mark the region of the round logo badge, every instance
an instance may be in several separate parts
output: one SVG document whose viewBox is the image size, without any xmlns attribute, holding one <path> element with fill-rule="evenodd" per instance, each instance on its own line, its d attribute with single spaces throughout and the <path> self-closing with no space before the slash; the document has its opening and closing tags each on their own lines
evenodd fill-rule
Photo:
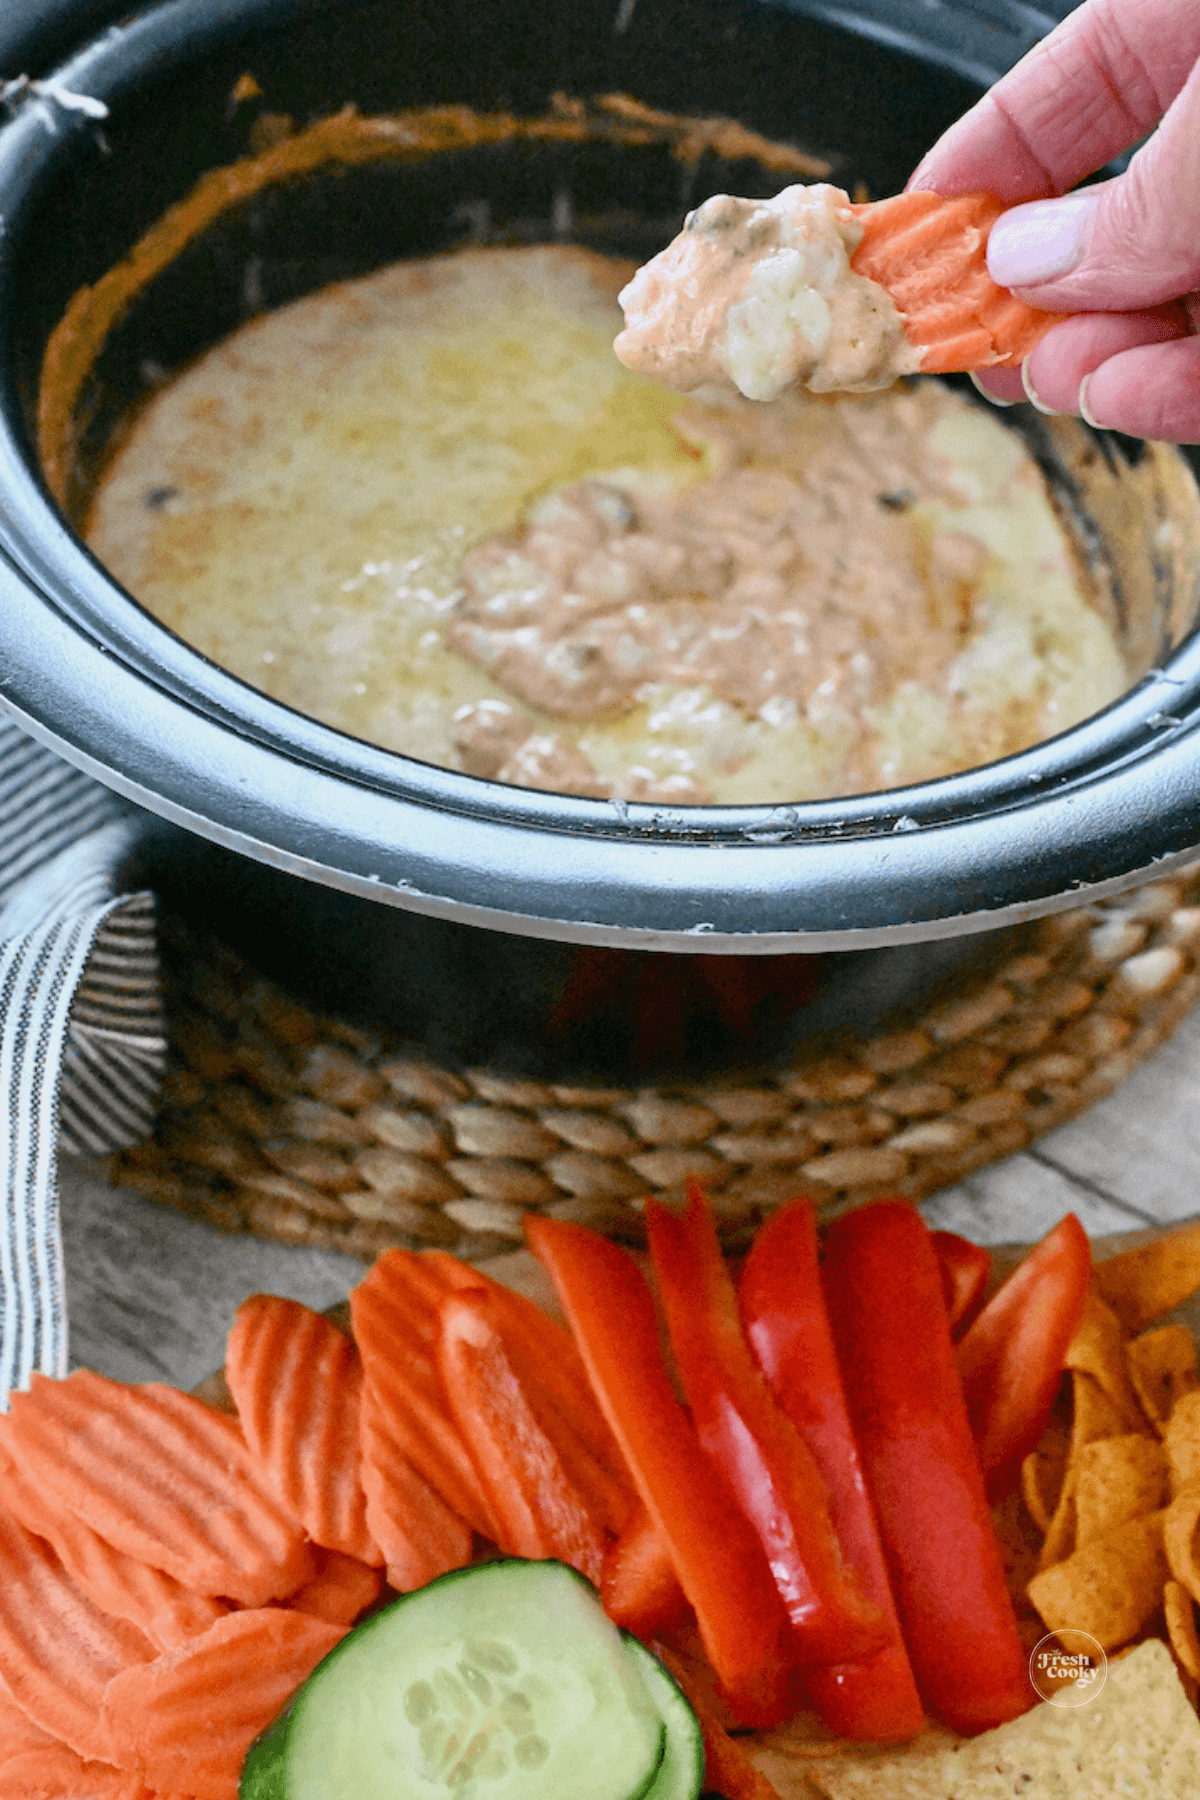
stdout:
<svg viewBox="0 0 1200 1800">
<path fill-rule="evenodd" d="M 1101 1644 L 1086 1632 L 1064 1628 L 1042 1638 L 1031 1653 L 1029 1668 L 1031 1683 L 1044 1701 L 1060 1707 L 1081 1707 L 1093 1701 L 1103 1689 L 1107 1675 L 1107 1659 Z"/>
</svg>

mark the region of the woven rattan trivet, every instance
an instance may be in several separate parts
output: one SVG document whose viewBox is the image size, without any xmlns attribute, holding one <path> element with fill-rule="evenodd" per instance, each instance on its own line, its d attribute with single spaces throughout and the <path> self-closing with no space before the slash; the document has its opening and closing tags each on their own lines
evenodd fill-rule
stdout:
<svg viewBox="0 0 1200 1800">
<path fill-rule="evenodd" d="M 730 1077 L 637 1087 L 561 1085 L 448 1066 L 304 1009 L 225 946 L 169 918 L 162 927 L 173 1063 L 154 1140 L 112 1159 L 113 1180 L 221 1228 L 340 1250 L 367 1261 L 388 1245 L 445 1247 L 478 1259 L 518 1245 L 523 1210 L 536 1207 L 636 1243 L 642 1235 L 639 1201 L 650 1191 L 674 1196 L 690 1175 L 705 1182 L 729 1244 L 745 1238 L 765 1213 L 800 1190 L 837 1209 L 885 1191 L 920 1197 L 1010 1154 L 1111 1091 L 1175 1027 L 1200 992 L 1200 869 L 1024 928 L 1014 955 L 984 975 L 967 976 L 905 1024 L 799 1052 L 788 1065 L 745 1086 Z"/>
</svg>

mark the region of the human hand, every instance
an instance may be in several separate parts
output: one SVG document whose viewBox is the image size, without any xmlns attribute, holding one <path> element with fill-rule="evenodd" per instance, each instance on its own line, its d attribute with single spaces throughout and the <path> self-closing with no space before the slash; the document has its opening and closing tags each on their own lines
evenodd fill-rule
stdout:
<svg viewBox="0 0 1200 1800">
<path fill-rule="evenodd" d="M 1013 208 L 994 225 L 987 250 L 990 275 L 1037 307 L 1074 315 L 1050 329 L 1020 370 L 992 370 L 975 378 L 984 392 L 1003 403 L 1028 397 L 1044 410 L 1082 413 L 1090 422 L 1136 435 L 1181 442 L 1200 442 L 1200 78 L 1200 7 L 1192 0 L 1087 0 L 948 131 L 925 158 L 907 185 L 945 195 L 988 190 Z M 1152 132 L 1124 175 L 1074 193 L 1065 190 Z"/>
</svg>

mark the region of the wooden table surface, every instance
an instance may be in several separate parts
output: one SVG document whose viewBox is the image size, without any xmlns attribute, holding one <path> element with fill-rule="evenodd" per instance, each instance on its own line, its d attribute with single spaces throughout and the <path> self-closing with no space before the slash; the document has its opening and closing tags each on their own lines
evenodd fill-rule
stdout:
<svg viewBox="0 0 1200 1800">
<path fill-rule="evenodd" d="M 162 1379 L 190 1387 L 222 1363 L 224 1335 L 236 1305 L 251 1292 L 272 1291 L 322 1308 L 343 1297 L 362 1272 L 361 1265 L 335 1253 L 285 1247 L 239 1236 L 224 1236 L 145 1201 L 131 1189 L 113 1189 L 79 1166 L 65 1164 L 60 1171 L 73 1364 L 84 1364 L 124 1380 Z M 1123 1090 L 1026 1150 L 930 1198 L 922 1209 L 929 1222 L 987 1243 L 1034 1241 L 1068 1210 L 1075 1211 L 1091 1235 L 1106 1235 L 1184 1219 L 1200 1210 L 1200 1009 L 1135 1072 Z"/>
</svg>

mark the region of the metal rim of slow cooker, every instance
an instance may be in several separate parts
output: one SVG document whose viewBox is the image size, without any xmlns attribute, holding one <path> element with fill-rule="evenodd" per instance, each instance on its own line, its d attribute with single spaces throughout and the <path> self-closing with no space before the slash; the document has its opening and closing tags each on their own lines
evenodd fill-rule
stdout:
<svg viewBox="0 0 1200 1800">
<path fill-rule="evenodd" d="M 996 764 L 916 787 L 798 806 L 664 810 L 515 790 L 375 750 L 270 701 L 207 662 L 133 604 L 84 549 L 46 492 L 26 438 L 10 370 L 0 368 L 0 704 L 37 737 L 150 811 L 276 867 L 382 902 L 524 934 L 637 947 L 758 953 L 863 947 L 985 930 L 1112 892 L 1187 860 L 1200 842 L 1200 639 L 1193 636 L 1113 707 L 1048 743 Z M 323 0 L 169 0 L 98 38 L 55 71 L 62 86 L 115 103 L 151 71 L 162 73 L 215 43 Z M 80 114 L 59 114 L 50 133 L 35 102 L 0 131 L 0 216 L 13 221 L 88 128 Z M 788 8 L 888 39 L 888 0 L 866 0 L 861 8 L 788 0 Z M 962 47 L 935 12 L 928 37 L 907 28 L 902 47 L 961 69 Z M 0 243 L 0 332 L 19 269 Z M 1014 32 L 1029 31 L 1031 9 L 993 0 L 993 10 Z"/>
</svg>

